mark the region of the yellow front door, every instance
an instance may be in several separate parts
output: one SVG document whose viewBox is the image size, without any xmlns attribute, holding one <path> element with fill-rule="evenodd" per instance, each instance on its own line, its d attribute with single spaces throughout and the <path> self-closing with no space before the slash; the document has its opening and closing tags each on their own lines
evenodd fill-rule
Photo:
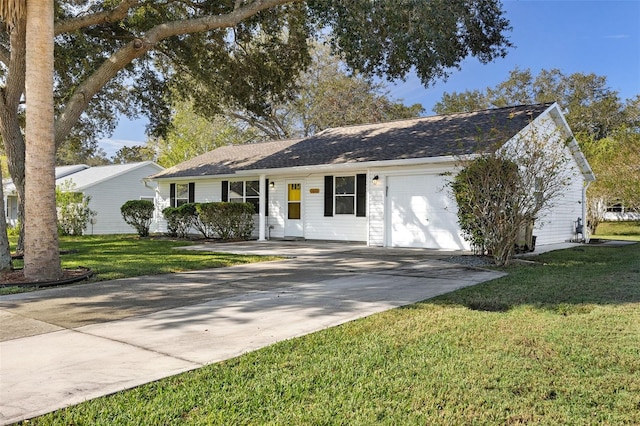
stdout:
<svg viewBox="0 0 640 426">
<path fill-rule="evenodd" d="M 302 212 L 302 184 L 299 182 L 287 182 L 287 208 L 285 226 L 285 236 L 292 237 L 303 237 Z"/>
</svg>

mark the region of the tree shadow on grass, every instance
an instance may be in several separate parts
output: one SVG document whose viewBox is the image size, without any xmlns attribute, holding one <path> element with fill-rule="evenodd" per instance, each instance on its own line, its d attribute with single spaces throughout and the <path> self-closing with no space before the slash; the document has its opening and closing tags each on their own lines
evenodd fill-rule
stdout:
<svg viewBox="0 0 640 426">
<path fill-rule="evenodd" d="M 524 265 L 520 264 L 507 267 L 508 276 L 441 296 L 425 302 L 445 306 L 460 305 L 476 311 L 497 312 L 505 312 L 520 306 L 532 306 L 565 315 L 588 312 L 596 305 L 606 305 L 640 303 L 640 243 L 623 247 L 581 247 L 542 254 L 533 259 L 539 264 Z"/>
</svg>

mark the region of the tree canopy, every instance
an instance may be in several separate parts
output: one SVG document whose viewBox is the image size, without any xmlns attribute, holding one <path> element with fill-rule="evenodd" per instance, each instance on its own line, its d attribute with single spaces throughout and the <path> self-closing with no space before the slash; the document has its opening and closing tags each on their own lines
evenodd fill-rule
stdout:
<svg viewBox="0 0 640 426">
<path fill-rule="evenodd" d="M 224 145 L 249 143 L 258 141 L 265 137 L 257 131 L 231 117 L 223 115 L 218 115 L 208 118 L 202 116 L 194 111 L 193 104 L 189 101 L 179 101 L 175 103 L 171 122 L 165 136 L 148 140 L 146 146 L 146 152 L 152 154 L 152 158 L 159 164 L 165 167 L 169 167 Z"/>
<path fill-rule="evenodd" d="M 348 72 L 344 63 L 324 45 L 316 43 L 311 51 L 312 60 L 307 69 L 299 74 L 293 84 L 287 99 L 265 99 L 266 108 L 261 111 L 244 109 L 237 105 L 217 105 L 213 109 L 207 101 L 216 95 L 206 83 L 192 82 L 192 91 L 172 96 L 173 102 L 171 119 L 164 136 L 152 138 L 148 141 L 149 151 L 157 153 L 157 163 L 167 167 L 223 145 L 249 143 L 258 141 L 309 136 L 330 127 L 379 122 L 419 116 L 424 110 L 420 104 L 406 106 L 399 100 L 391 99 L 383 83 L 374 83 L 372 78 L 367 78 L 360 74 Z"/>
<path fill-rule="evenodd" d="M 413 68 L 424 84 L 446 77 L 451 68 L 459 67 L 462 60 L 472 55 L 484 63 L 505 55 L 510 45 L 506 33 L 510 28 L 498 0 L 434 0 L 427 2 L 400 2 L 381 0 L 178 0 L 166 2 L 137 0 L 91 1 L 59 0 L 54 2 L 55 69 L 54 142 L 59 147 L 75 132 L 90 135 L 113 128 L 117 113 L 133 115 L 141 111 L 149 115 L 156 135 L 166 129 L 168 100 L 161 95 L 169 82 L 187 73 L 197 82 L 212 80 L 217 95 L 209 100 L 212 108 L 232 101 L 256 112 L 265 109 L 264 99 L 288 95 L 294 79 L 309 63 L 308 44 L 316 33 L 326 33 L 334 50 L 343 54 L 347 65 L 367 75 L 378 75 L 391 79 L 404 78 Z M 5 13 L 0 26 L 0 129 L 10 170 L 21 204 L 25 197 L 25 146 L 23 137 L 25 76 L 26 27 L 19 9 L 14 9 L 17 18 L 8 20 Z"/>
<path fill-rule="evenodd" d="M 537 103 L 556 102 L 567 111 L 565 116 L 575 135 L 596 139 L 604 138 L 617 129 L 633 122 L 638 126 L 638 97 L 623 102 L 615 91 L 608 86 L 606 77 L 594 74 L 574 73 L 567 76 L 557 69 L 542 70 L 535 78 L 530 69 L 524 70 L 517 68 L 510 72 L 509 78 L 494 87 L 488 87 L 482 90 L 476 89 L 458 93 L 445 93 L 440 101 L 436 103 L 433 109 L 438 114 L 458 112 L 467 112 L 483 109 Z"/>
<path fill-rule="evenodd" d="M 191 91 L 193 81 L 205 82 L 212 88 L 207 103 L 212 110 L 231 104 L 250 111 L 265 112 L 265 99 L 287 98 L 299 73 L 309 64 L 309 42 L 320 32 L 328 36 L 334 51 L 343 53 L 348 66 L 367 75 L 377 75 L 392 79 L 403 78 L 413 68 L 425 84 L 444 77 L 466 57 L 474 56 L 484 63 L 505 55 L 510 45 L 506 35 L 510 28 L 498 0 L 436 0 L 428 2 L 409 2 L 325 0 L 304 1 L 284 0 L 211 0 L 156 2 L 130 0 L 79 2 L 72 0 L 55 1 L 55 102 L 56 108 L 55 139 L 59 148 L 70 140 L 76 152 L 80 143 L 91 154 L 95 148 L 95 137 L 111 133 L 119 115 L 135 116 L 139 113 L 149 116 L 151 134 L 162 135 L 166 132 L 171 103 L 165 94 L 169 83 L 184 82 L 183 90 Z M 10 171 L 18 187 L 22 187 L 23 142 L 20 130 L 24 123 L 23 112 L 25 31 L 21 26 L 12 32 L 7 24 L 0 27 L 0 61 L 4 65 L 0 71 L 0 131 L 11 166 Z"/>
</svg>

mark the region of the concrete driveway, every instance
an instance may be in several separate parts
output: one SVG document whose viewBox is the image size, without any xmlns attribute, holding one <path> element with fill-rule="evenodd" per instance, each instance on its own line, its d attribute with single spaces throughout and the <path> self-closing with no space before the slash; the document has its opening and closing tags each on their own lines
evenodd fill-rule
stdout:
<svg viewBox="0 0 640 426">
<path fill-rule="evenodd" d="M 190 247 L 195 250 L 288 256 L 285 260 L 184 273 L 139 277 L 57 288 L 0 297 L 0 424 L 8 424 L 243 354 L 279 341 L 299 336 L 389 309 L 409 304 L 502 276 L 499 272 L 471 269 L 441 260 L 452 254 L 421 250 L 370 248 L 356 244 L 293 242 L 280 241 L 262 243 L 208 244 Z"/>
</svg>

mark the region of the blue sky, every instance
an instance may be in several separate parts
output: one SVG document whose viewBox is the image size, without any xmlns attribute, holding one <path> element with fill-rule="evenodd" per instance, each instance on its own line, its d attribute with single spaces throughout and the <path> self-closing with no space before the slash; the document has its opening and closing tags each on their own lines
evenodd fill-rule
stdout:
<svg viewBox="0 0 640 426">
<path fill-rule="evenodd" d="M 606 76 L 609 87 L 617 91 L 623 100 L 640 94 L 640 0 L 613 1 L 609 0 L 503 0 L 504 9 L 513 29 L 508 36 L 515 47 L 509 51 L 506 57 L 484 65 L 472 57 L 461 64 L 461 70 L 453 70 L 447 82 L 439 81 L 426 89 L 415 76 L 411 76 L 404 82 L 390 84 L 388 88 L 392 97 L 403 99 L 405 104 L 421 103 L 426 108 L 426 115 L 432 115 L 432 108 L 445 92 L 455 92 L 492 87 L 508 78 L 509 72 L 515 68 L 528 69 L 535 75 L 542 69 L 560 69 L 565 75 L 577 72 Z M 123 119 L 111 138 L 101 142 L 100 146 L 111 156 L 123 145 L 143 144 L 146 139 L 144 132 L 146 120 L 131 121 Z"/>
</svg>

